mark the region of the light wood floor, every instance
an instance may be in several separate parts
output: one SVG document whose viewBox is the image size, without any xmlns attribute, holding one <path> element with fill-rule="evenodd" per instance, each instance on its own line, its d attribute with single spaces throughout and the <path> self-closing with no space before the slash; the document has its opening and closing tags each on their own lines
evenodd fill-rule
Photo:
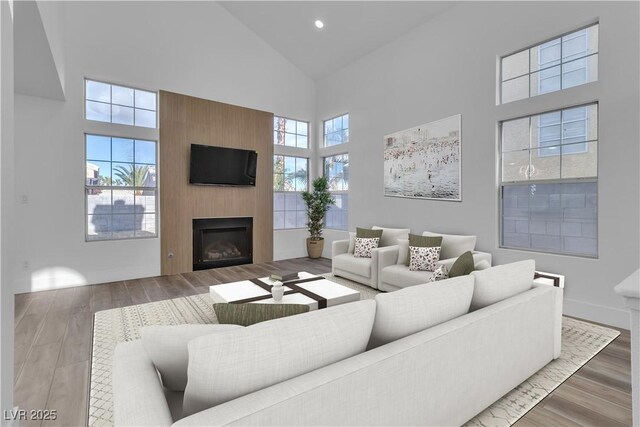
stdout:
<svg viewBox="0 0 640 427">
<path fill-rule="evenodd" d="M 330 271 L 331 261 L 326 259 L 314 260 L 301 258 L 292 260 L 208 270 L 185 274 L 123 281 L 82 287 L 15 295 L 15 362 L 14 401 L 22 409 L 46 409 L 57 410 L 57 421 L 41 423 L 45 425 L 79 426 L 86 424 L 87 415 L 91 344 L 92 316 L 95 311 L 208 292 L 209 285 L 266 275 L 275 268 L 307 271 L 316 274 Z M 630 333 L 623 330 L 620 336 L 518 422 L 516 427 L 539 426 L 631 426 Z M 39 425 L 38 421 L 20 425 Z"/>
</svg>

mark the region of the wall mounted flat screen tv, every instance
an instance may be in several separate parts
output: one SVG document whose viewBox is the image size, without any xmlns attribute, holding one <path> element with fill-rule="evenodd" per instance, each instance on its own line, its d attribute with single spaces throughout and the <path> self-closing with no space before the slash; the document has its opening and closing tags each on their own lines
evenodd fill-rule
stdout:
<svg viewBox="0 0 640 427">
<path fill-rule="evenodd" d="M 237 149 L 223 147 L 192 144 L 190 158 L 190 184 L 205 185 L 246 186 L 255 186 L 257 162 L 257 153 L 251 150 Z"/>
</svg>

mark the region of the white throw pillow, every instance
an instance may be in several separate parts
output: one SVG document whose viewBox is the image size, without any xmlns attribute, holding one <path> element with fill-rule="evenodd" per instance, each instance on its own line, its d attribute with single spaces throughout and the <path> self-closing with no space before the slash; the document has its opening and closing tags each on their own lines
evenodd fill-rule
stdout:
<svg viewBox="0 0 640 427">
<path fill-rule="evenodd" d="M 370 229 L 375 230 L 384 230 L 380 239 L 379 246 L 382 247 L 397 245 L 399 239 L 407 239 L 411 229 L 397 228 L 387 228 L 378 226 L 374 226 Z"/>
<path fill-rule="evenodd" d="M 440 257 L 440 247 L 423 247 L 409 246 L 410 260 L 409 269 L 412 271 L 434 271 L 436 268 L 436 264 Z"/>
<path fill-rule="evenodd" d="M 471 310 L 476 310 L 492 304 L 528 290 L 532 287 L 535 268 L 535 260 L 526 260 L 522 261 L 493 267 L 479 271 L 472 272 L 471 275 L 475 277 L 475 284 L 471 306 Z"/>
<path fill-rule="evenodd" d="M 375 320 L 368 348 L 374 348 L 460 316 L 468 312 L 473 292 L 474 278 L 468 275 L 431 283 L 413 286 L 389 293 L 381 293 L 375 296 L 376 306 Z"/>
<path fill-rule="evenodd" d="M 189 343 L 188 381 L 184 396 L 183 415 L 187 416 L 228 401 L 364 352 L 370 336 L 377 304 L 372 300 L 363 300 L 289 317 L 258 323 L 239 330 L 196 338 Z"/>
<path fill-rule="evenodd" d="M 442 236 L 441 251 L 441 258 L 444 259 L 456 258 L 468 251 L 473 252 L 475 248 L 477 237 L 472 235 L 455 235 L 436 233 L 426 231 L 421 234 L 424 236 Z"/>
<path fill-rule="evenodd" d="M 380 238 L 366 238 L 356 237 L 355 242 L 354 257 L 371 258 L 371 254 L 372 250 L 377 248 L 379 244 Z"/>
<path fill-rule="evenodd" d="M 188 341 L 201 336 L 241 329 L 243 326 L 233 325 L 207 324 L 187 324 L 185 325 L 146 326 L 140 329 L 143 346 L 148 356 L 153 362 L 161 377 L 163 385 L 168 389 L 174 391 L 184 391 L 187 383 L 188 347 Z"/>
<path fill-rule="evenodd" d="M 431 276 L 429 280 L 429 282 L 433 282 L 443 280 L 449 278 L 448 271 L 448 269 L 446 265 L 440 265 L 434 272 Z"/>
</svg>

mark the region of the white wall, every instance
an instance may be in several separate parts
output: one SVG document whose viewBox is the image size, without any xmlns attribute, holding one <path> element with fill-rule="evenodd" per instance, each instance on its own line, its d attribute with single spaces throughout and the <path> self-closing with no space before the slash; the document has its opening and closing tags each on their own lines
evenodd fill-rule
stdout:
<svg viewBox="0 0 640 427">
<path fill-rule="evenodd" d="M 111 127 L 83 120 L 83 79 L 87 77 L 152 90 L 161 89 L 295 117 L 315 118 L 315 84 L 268 45 L 238 22 L 223 8 L 212 2 L 66 2 L 64 10 L 64 44 L 63 48 L 66 102 L 61 102 L 20 95 L 16 96 L 16 190 L 19 203 L 15 229 L 20 238 L 14 245 L 18 292 L 46 289 L 158 275 L 160 271 L 160 239 L 153 239 L 86 243 L 84 239 L 84 132 L 112 133 Z M 132 129 L 122 125 L 116 132 L 124 134 Z M 52 52 L 59 52 L 59 46 L 52 46 Z M 48 39 L 55 44 L 56 37 Z"/>
<path fill-rule="evenodd" d="M 350 113 L 350 229 L 360 226 L 408 226 L 417 233 L 427 230 L 478 235 L 477 249 L 493 253 L 495 263 L 500 264 L 533 257 L 539 270 L 566 274 L 565 313 L 628 328 L 628 317 L 621 299 L 614 294 L 613 287 L 639 267 L 639 130 L 639 4 L 635 2 L 465 2 L 432 21 L 341 70 L 318 84 L 317 114 L 320 121 L 338 110 Z M 587 102 L 599 100 L 599 259 L 560 256 L 498 248 L 497 123 L 501 120 Z M 383 197 L 383 135 L 449 116 L 462 113 L 462 202 L 432 201 Z M 598 20 L 600 24 L 599 82 L 496 107 L 496 70 L 497 58 Z"/>
<path fill-rule="evenodd" d="M 0 410 L 7 411 L 13 409 L 13 382 L 14 290 L 12 272 L 13 265 L 12 258 L 12 248 L 15 234 L 13 233 L 14 195 L 13 187 L 14 183 L 14 126 L 13 122 L 14 110 L 14 79 L 13 28 L 12 4 L 3 0 L 0 4 L 0 243 L 0 320 L 1 328 L 0 353 Z M 4 420 L 0 424 L 6 425 L 8 421 Z"/>
</svg>

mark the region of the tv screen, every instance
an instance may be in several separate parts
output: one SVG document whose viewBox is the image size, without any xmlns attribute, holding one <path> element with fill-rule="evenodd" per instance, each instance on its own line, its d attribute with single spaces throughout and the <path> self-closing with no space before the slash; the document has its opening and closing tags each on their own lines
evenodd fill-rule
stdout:
<svg viewBox="0 0 640 427">
<path fill-rule="evenodd" d="M 222 147 L 191 144 L 190 169 L 190 184 L 207 185 L 250 186 L 255 186 L 257 159 L 257 152 L 249 150 L 235 149 Z"/>
</svg>

